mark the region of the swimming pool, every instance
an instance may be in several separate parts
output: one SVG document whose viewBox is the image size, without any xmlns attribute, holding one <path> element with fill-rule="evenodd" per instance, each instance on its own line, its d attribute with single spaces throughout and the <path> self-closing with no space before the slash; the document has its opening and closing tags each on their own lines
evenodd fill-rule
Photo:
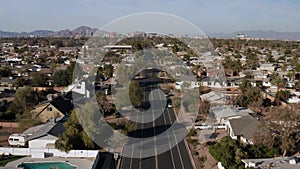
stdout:
<svg viewBox="0 0 300 169">
<path fill-rule="evenodd" d="M 77 169 L 77 167 L 73 166 L 68 163 L 64 162 L 43 162 L 39 163 L 23 163 L 17 166 L 19 167 L 23 167 L 25 169 Z"/>
</svg>

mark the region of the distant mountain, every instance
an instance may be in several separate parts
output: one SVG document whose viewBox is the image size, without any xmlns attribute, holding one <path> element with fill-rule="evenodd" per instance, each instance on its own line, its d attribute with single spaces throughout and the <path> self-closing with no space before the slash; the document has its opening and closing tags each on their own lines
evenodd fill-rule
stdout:
<svg viewBox="0 0 300 169">
<path fill-rule="evenodd" d="M 58 31 L 44 30 L 37 30 L 30 32 L 18 32 L 0 31 L 0 37 L 29 37 L 33 35 L 33 36 L 44 37 L 64 37 L 85 36 L 90 36 L 96 32 L 97 32 L 98 35 L 102 34 L 107 33 L 107 32 L 99 30 L 95 28 L 91 28 L 86 26 L 81 26 L 73 30 L 67 29 Z M 300 32 L 284 32 L 268 31 L 264 31 L 254 30 L 252 31 L 239 31 L 231 33 L 225 34 L 227 33 L 214 33 L 208 34 L 209 37 L 230 38 L 234 38 L 238 34 L 245 34 L 249 36 L 251 38 L 274 39 L 285 40 L 300 40 Z"/>
<path fill-rule="evenodd" d="M 300 32 L 286 32 L 268 31 L 263 31 L 256 30 L 252 31 L 239 31 L 232 33 L 227 34 L 223 33 L 216 33 L 208 34 L 209 37 L 213 37 L 228 38 L 232 38 L 236 37 L 237 34 L 243 34 L 247 35 L 251 38 L 255 38 L 270 39 L 287 40 L 300 40 Z"/>
<path fill-rule="evenodd" d="M 98 31 L 98 29 L 92 28 L 85 26 L 81 26 L 73 30 L 71 30 L 67 29 L 58 31 L 42 30 L 37 30 L 30 32 L 16 32 L 0 31 L 0 37 L 28 37 L 32 36 L 45 37 L 64 37 L 83 36 L 90 36 L 96 32 Z M 105 33 L 104 31 L 100 31 L 98 32 Z"/>
</svg>

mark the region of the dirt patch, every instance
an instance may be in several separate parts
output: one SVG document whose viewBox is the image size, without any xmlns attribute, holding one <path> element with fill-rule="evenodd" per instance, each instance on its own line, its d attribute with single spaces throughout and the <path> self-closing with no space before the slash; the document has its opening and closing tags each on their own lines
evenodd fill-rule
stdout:
<svg viewBox="0 0 300 169">
<path fill-rule="evenodd" d="M 202 143 L 202 145 L 199 141 L 199 136 L 201 136 L 201 131 L 197 130 L 196 131 L 197 134 L 192 136 L 188 139 L 188 144 L 190 149 L 197 169 L 218 169 L 217 165 L 217 161 L 210 155 L 209 151 L 208 146 L 206 143 Z M 214 139 L 208 140 L 215 142 L 219 140 L 223 137 L 228 135 L 226 131 L 224 130 L 217 130 L 217 137 Z"/>
</svg>

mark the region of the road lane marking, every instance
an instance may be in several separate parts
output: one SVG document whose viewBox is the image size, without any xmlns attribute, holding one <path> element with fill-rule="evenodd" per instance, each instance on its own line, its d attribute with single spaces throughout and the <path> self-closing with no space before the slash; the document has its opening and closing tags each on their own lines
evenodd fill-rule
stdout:
<svg viewBox="0 0 300 169">
<path fill-rule="evenodd" d="M 179 151 L 178 141 L 175 133 L 174 132 L 173 130 L 172 132 L 173 134 L 175 139 L 176 147 L 176 148 L 178 152 L 181 164 L 183 169 L 185 168 L 183 164 L 183 162 L 180 150 Z M 169 108 L 168 111 L 169 118 L 172 122 L 171 118 Z M 174 111 L 175 119 L 173 120 L 176 120 L 176 117 L 174 108 L 172 108 Z"/>
</svg>

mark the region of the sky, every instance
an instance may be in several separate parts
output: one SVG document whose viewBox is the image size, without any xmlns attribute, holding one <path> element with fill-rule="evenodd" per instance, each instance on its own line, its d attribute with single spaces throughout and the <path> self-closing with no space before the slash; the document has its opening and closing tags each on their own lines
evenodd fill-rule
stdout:
<svg viewBox="0 0 300 169">
<path fill-rule="evenodd" d="M 263 30 L 284 31 L 293 32 L 300 31 L 300 0 L 146 0 L 53 0 L 0 0 L 1 4 L 0 9 L 0 30 L 5 31 L 14 31 L 19 32 L 37 30 L 51 30 L 74 29 L 82 25 L 99 28 L 111 21 L 124 16 L 135 13 L 150 12 L 162 12 L 167 13 L 181 17 L 189 21 L 195 25 L 205 33 L 231 33 L 236 31 L 251 30 Z"/>
</svg>

